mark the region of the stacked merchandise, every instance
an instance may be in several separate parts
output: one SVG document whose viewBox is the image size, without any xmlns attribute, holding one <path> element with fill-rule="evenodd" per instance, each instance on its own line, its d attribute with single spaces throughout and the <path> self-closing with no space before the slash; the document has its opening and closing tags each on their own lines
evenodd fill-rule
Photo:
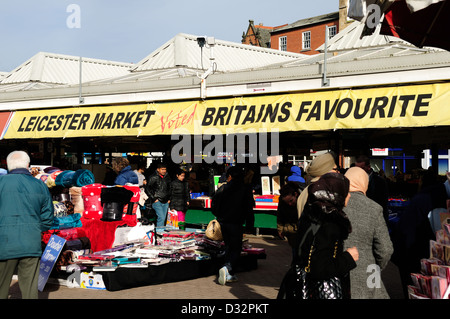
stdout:
<svg viewBox="0 0 450 319">
<path fill-rule="evenodd" d="M 52 228 L 42 234 L 42 244 L 44 249 L 52 235 L 56 235 L 66 240 L 63 250 L 54 269 L 57 273 L 70 264 L 77 260 L 78 256 L 88 254 L 112 244 L 105 239 L 113 239 L 115 228 L 122 224 L 136 224 L 136 213 L 138 205 L 140 191 L 138 185 L 114 186 L 107 187 L 101 184 L 96 184 L 93 173 L 87 169 L 71 170 L 61 170 L 55 167 L 48 167 L 42 170 L 38 167 L 33 167 L 29 170 L 33 176 L 46 184 L 52 196 L 54 207 L 54 219 Z M 127 216 L 125 222 L 121 221 L 124 216 Z M 104 225 L 99 225 L 104 221 L 109 222 Z M 108 214 L 103 213 L 105 206 Z"/>
<path fill-rule="evenodd" d="M 442 223 L 442 228 L 436 232 L 436 241 L 430 240 L 430 258 L 421 260 L 421 273 L 411 273 L 413 285 L 408 287 L 409 299 L 448 299 L 450 291 L 450 220 L 447 220 Z"/>
<path fill-rule="evenodd" d="M 110 271 L 115 271 L 118 267 L 137 268 L 146 267 L 149 265 L 158 265 L 170 262 L 178 262 L 184 260 L 204 260 L 210 258 L 209 254 L 205 252 L 198 242 L 203 237 L 203 233 L 197 230 L 189 231 L 183 231 L 168 229 L 157 235 L 153 225 L 149 226 L 142 226 L 140 224 L 132 228 L 140 228 L 145 229 L 143 233 L 145 237 L 135 239 L 131 242 L 125 243 L 106 250 L 96 252 L 77 256 L 74 263 L 83 268 L 88 267 L 93 267 L 93 272 Z M 153 241 L 156 236 L 159 238 L 157 242 Z"/>
<path fill-rule="evenodd" d="M 52 235 L 56 235 L 66 240 L 62 253 L 61 253 L 54 270 L 57 273 L 61 271 L 61 267 L 64 267 L 72 262 L 75 256 L 90 252 L 91 243 L 84 230 L 81 220 L 83 209 L 79 206 L 83 207 L 82 202 L 78 203 L 76 199 L 71 195 L 87 184 L 93 183 L 94 179 L 93 175 L 89 170 L 81 169 L 76 171 L 66 170 L 61 170 L 55 167 L 48 167 L 43 170 L 34 167 L 29 170 L 33 176 L 46 184 L 52 196 L 54 208 L 54 216 L 53 225 L 49 231 L 43 232 L 42 237 L 42 245 L 46 246 Z"/>
<path fill-rule="evenodd" d="M 258 195 L 256 196 L 255 197 L 255 210 L 277 210 L 278 206 L 279 199 L 279 195 Z"/>
<path fill-rule="evenodd" d="M 124 239 L 109 249 L 77 255 L 71 262 L 78 269 L 83 270 L 81 283 L 74 283 L 74 287 L 97 289 L 106 289 L 102 279 L 102 273 L 106 276 L 106 272 L 114 272 L 120 268 L 128 268 L 145 269 L 151 266 L 158 266 L 186 261 L 202 261 L 222 257 L 224 253 L 224 243 L 220 241 L 215 241 L 206 237 L 203 230 L 194 229 L 180 230 L 169 227 L 160 227 L 156 228 L 152 225 L 145 225 L 138 224 L 137 226 L 117 229 L 116 234 Z M 242 255 L 257 255 L 256 259 L 265 258 L 265 250 L 261 248 L 252 248 L 247 239 L 243 241 Z M 68 271 L 74 267 L 70 265 L 66 267 Z"/>
<path fill-rule="evenodd" d="M 259 195 L 255 196 L 255 201 L 258 202 L 279 202 L 279 195 Z"/>
</svg>

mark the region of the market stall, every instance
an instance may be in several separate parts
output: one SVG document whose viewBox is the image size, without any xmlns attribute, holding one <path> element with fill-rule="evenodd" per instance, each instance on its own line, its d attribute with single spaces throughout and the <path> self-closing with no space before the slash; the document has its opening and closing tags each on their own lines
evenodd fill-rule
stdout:
<svg viewBox="0 0 450 319">
<path fill-rule="evenodd" d="M 112 291 L 141 286 L 191 279 L 215 274 L 223 264 L 224 242 L 209 239 L 203 230 L 193 229 L 180 230 L 174 226 L 168 226 L 157 228 L 152 224 L 144 225 L 139 222 L 139 211 L 140 189 L 137 185 L 110 186 L 94 183 L 93 174 L 87 170 L 78 171 L 60 170 L 51 166 L 43 171 L 36 167 L 32 167 L 32 174 L 48 186 L 54 200 L 55 213 L 53 226 L 50 230 L 43 233 L 42 240 L 44 251 L 42 262 L 49 264 L 45 268 L 48 276 L 53 267 L 52 277 L 63 278 L 73 287 L 96 289 L 106 289 Z M 257 268 L 257 259 L 265 258 L 265 250 L 252 247 L 244 240 L 238 271 L 249 271 Z M 47 280 L 42 273 L 39 287 L 43 288 Z M 59 245 L 59 250 L 55 255 L 46 251 Z M 46 260 L 48 256 L 54 256 L 52 260 Z M 60 241 L 58 245 L 54 243 L 56 238 Z"/>
</svg>

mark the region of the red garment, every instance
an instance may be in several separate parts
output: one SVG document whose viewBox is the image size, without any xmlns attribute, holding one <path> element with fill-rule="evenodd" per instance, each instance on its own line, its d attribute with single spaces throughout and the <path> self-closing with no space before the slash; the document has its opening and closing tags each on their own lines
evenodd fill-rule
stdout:
<svg viewBox="0 0 450 319">
<path fill-rule="evenodd" d="M 137 220 L 136 215 L 124 215 L 122 221 L 103 221 L 95 219 L 87 219 L 82 217 L 81 220 L 83 226 L 82 227 L 85 232 L 91 243 L 91 248 L 93 252 L 95 252 L 111 248 L 114 242 L 115 238 L 115 232 L 118 226 L 126 225 L 132 227 L 137 226 Z"/>
<path fill-rule="evenodd" d="M 51 235 L 56 235 L 62 238 L 66 239 L 66 241 L 73 240 L 83 237 L 86 237 L 85 231 L 80 227 L 75 227 L 77 228 L 59 229 L 54 229 L 46 231 L 42 233 L 42 242 L 46 244 L 47 244 L 50 239 Z"/>
</svg>

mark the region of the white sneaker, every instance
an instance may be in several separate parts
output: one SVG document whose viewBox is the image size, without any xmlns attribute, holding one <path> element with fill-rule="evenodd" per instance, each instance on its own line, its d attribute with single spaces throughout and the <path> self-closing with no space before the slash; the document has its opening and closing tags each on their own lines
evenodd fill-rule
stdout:
<svg viewBox="0 0 450 319">
<path fill-rule="evenodd" d="M 219 271 L 219 275 L 218 280 L 219 284 L 224 285 L 225 285 L 227 281 L 227 277 L 229 277 L 228 271 L 226 267 L 224 265 Z"/>
<path fill-rule="evenodd" d="M 238 281 L 237 277 L 234 275 L 228 275 L 227 278 L 227 282 L 234 282 Z"/>
</svg>

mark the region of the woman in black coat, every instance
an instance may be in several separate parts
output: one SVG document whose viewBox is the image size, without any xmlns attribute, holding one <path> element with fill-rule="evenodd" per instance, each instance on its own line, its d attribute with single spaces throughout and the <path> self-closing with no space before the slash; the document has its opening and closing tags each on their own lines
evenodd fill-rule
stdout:
<svg viewBox="0 0 450 319">
<path fill-rule="evenodd" d="M 300 268 L 309 266 L 309 275 L 311 279 L 322 280 L 337 277 L 341 279 L 344 294 L 341 298 L 350 298 L 348 276 L 350 270 L 356 267 L 355 261 L 358 260 L 358 252 L 355 246 L 343 252 L 343 242 L 351 231 L 351 226 L 350 222 L 345 214 L 342 210 L 347 203 L 349 191 L 349 180 L 341 174 L 335 173 L 326 173 L 318 181 L 308 187 L 308 200 L 299 222 L 298 234 L 300 243 L 297 250 L 297 254 L 294 258 L 294 263 Z M 315 231 L 315 237 L 313 232 L 309 232 L 311 225 Z M 334 298 L 337 296 L 326 296 L 323 298 Z M 312 244 L 314 248 L 309 259 Z"/>
<path fill-rule="evenodd" d="M 170 209 L 177 211 L 179 228 L 184 230 L 185 222 L 185 215 L 188 208 L 190 197 L 189 184 L 185 180 L 185 171 L 179 170 L 176 174 L 176 178 L 171 184 L 171 190 L 170 203 L 169 205 Z"/>
</svg>

